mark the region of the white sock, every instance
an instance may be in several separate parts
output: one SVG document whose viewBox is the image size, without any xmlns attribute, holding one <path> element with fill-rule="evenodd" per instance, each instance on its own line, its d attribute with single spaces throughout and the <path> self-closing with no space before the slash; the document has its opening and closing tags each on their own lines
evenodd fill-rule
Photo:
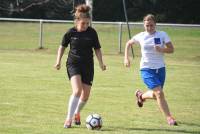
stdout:
<svg viewBox="0 0 200 134">
<path fill-rule="evenodd" d="M 76 109 L 75 114 L 80 113 L 81 109 L 82 110 L 86 103 L 86 101 L 82 101 L 80 98 Z"/>
<path fill-rule="evenodd" d="M 77 97 L 73 95 L 71 95 L 69 100 L 68 109 L 67 120 L 72 120 L 73 116 L 79 101 L 79 97 Z"/>
</svg>

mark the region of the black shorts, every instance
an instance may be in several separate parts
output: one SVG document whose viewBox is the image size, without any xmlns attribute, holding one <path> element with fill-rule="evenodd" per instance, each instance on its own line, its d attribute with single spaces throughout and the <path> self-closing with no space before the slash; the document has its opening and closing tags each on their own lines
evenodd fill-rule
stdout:
<svg viewBox="0 0 200 134">
<path fill-rule="evenodd" d="M 92 62 L 88 63 L 67 63 L 67 71 L 68 77 L 70 80 L 72 76 L 75 75 L 80 75 L 81 77 L 82 82 L 89 85 L 92 85 L 94 74 L 94 63 Z"/>
</svg>

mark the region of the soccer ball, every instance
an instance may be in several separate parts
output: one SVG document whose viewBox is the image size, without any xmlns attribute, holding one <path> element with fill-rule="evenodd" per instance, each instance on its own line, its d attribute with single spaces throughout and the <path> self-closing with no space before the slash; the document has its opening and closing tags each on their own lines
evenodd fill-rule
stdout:
<svg viewBox="0 0 200 134">
<path fill-rule="evenodd" d="M 100 115 L 98 114 L 90 114 L 86 119 L 86 127 L 90 130 L 100 130 L 102 126 L 102 119 Z"/>
</svg>

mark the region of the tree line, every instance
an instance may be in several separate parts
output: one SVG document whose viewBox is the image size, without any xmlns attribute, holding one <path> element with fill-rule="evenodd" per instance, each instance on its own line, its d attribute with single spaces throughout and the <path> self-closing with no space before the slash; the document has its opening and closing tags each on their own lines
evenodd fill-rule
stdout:
<svg viewBox="0 0 200 134">
<path fill-rule="evenodd" d="M 126 8 L 129 20 L 134 22 L 137 21 L 141 21 L 144 16 L 149 13 L 154 14 L 159 22 L 166 23 L 181 23 L 200 24 L 200 0 L 126 0 Z M 0 0 L 0 17 L 24 18 L 43 19 L 50 19 L 69 20 L 73 19 L 72 13 L 75 6 L 81 3 L 84 3 L 84 0 Z M 93 0 L 93 19 L 97 21 L 125 21 L 123 6 L 122 0 Z"/>
</svg>

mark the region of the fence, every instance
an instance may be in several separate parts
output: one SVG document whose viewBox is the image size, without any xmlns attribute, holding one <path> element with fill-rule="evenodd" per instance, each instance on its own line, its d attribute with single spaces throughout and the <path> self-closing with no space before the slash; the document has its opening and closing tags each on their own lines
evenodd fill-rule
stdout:
<svg viewBox="0 0 200 134">
<path fill-rule="evenodd" d="M 122 42 L 123 42 L 128 39 L 127 31 L 123 28 L 127 25 L 126 24 L 125 22 L 99 22 L 93 21 L 92 23 L 95 28 L 101 35 L 102 38 L 103 36 L 103 42 L 107 44 L 112 44 L 112 46 L 106 45 L 108 46 L 112 49 L 113 49 L 119 52 L 120 54 L 122 51 Z M 68 24 L 70 28 L 73 24 L 73 21 L 59 20 L 52 20 L 32 19 L 24 19 L 6 18 L 0 18 L 0 20 L 3 24 L 3 22 L 8 22 L 12 23 L 13 22 L 17 23 L 21 23 L 25 24 L 23 25 L 25 28 L 26 22 L 33 23 L 34 23 L 34 27 L 37 25 L 39 25 L 38 30 L 36 30 L 37 28 L 35 30 L 35 34 L 30 37 L 27 37 L 31 39 L 32 36 L 34 41 L 33 45 L 34 44 L 35 46 L 35 39 L 37 38 L 39 46 L 38 44 L 38 46 L 40 49 L 46 47 L 44 44 L 47 44 L 51 42 L 52 40 L 47 43 L 44 43 L 44 36 L 45 34 L 49 34 L 50 38 L 56 37 L 55 36 L 55 34 L 50 35 L 52 25 L 50 24 L 55 24 L 59 23 L 60 26 L 61 24 L 61 23 L 65 25 Z M 187 27 L 200 28 L 200 25 L 180 24 L 168 24 L 158 23 L 157 26 L 160 27 Z M 133 27 L 133 26 L 136 28 L 132 28 L 132 33 L 136 33 L 142 29 L 143 25 L 143 23 L 137 23 L 129 22 L 130 26 Z M 45 30 L 44 25 L 45 23 L 50 25 L 45 29 L 49 29 L 50 31 L 49 33 L 45 33 L 44 28 Z M 60 29 L 64 29 L 59 32 L 63 34 L 66 30 L 65 26 L 64 26 Z M 56 31 L 59 29 L 57 25 L 56 24 L 54 31 Z M 12 24 L 8 26 L 5 26 L 8 30 Z M 29 34 L 27 33 L 31 31 L 25 31 L 25 34 Z M 38 31 L 39 35 L 37 37 L 36 32 Z M 122 40 L 124 39 L 121 37 L 126 37 L 126 39 Z M 18 32 L 18 30 L 14 31 L 12 32 Z M 27 27 L 32 27 L 32 25 L 31 25 Z M 118 47 L 115 45 L 118 44 Z M 97 26 L 99 25 L 100 27 Z M 118 50 L 115 49 L 117 48 Z M 106 32 L 106 36 L 105 34 Z"/>
</svg>

